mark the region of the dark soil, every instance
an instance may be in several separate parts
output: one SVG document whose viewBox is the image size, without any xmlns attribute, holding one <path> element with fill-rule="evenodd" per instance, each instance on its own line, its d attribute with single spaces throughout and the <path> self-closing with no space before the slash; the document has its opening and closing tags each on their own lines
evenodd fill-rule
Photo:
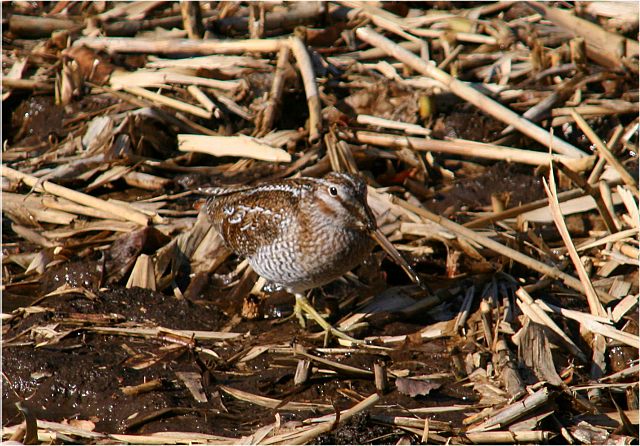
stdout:
<svg viewBox="0 0 640 446">
<path fill-rule="evenodd" d="M 365 396 L 375 391 L 372 380 L 315 378 L 297 389 L 293 384 L 296 361 L 289 355 L 266 353 L 246 363 L 234 364 L 234 358 L 254 345 L 291 343 L 293 339 L 304 345 L 306 333 L 292 320 L 285 323 L 268 321 L 246 321 L 235 327 L 234 332 L 247 333 L 247 338 L 215 350 L 223 357 L 215 362 L 187 347 L 164 351 L 167 343 L 161 340 L 96 334 L 75 324 L 61 340 L 53 345 L 36 348 L 12 343 L 11 339 L 29 329 L 51 326 L 62 332 L 74 315 L 110 315 L 116 320 L 152 326 L 158 325 L 166 328 L 217 331 L 230 319 L 214 305 L 190 302 L 139 288 L 116 288 L 100 293 L 94 301 L 78 294 L 46 299 L 38 304 L 46 310 L 25 317 L 6 327 L 3 363 L 6 384 L 3 388 L 3 420 L 6 425 L 20 422 L 20 415 L 14 404 L 20 400 L 39 418 L 51 420 L 88 419 L 95 422 L 97 430 L 103 432 L 127 432 L 190 431 L 229 436 L 247 435 L 273 420 L 273 411 L 231 398 L 218 390 L 219 384 L 274 398 L 325 403 L 328 397 L 336 407 L 343 410 L 354 403 L 338 391 L 346 388 Z M 408 345 L 385 359 L 389 368 L 408 368 L 419 374 L 450 373 L 446 342 L 436 342 L 423 345 Z M 406 408 L 471 403 L 475 400 L 473 392 L 449 378 L 440 390 L 426 398 L 412 398 L 393 392 L 385 397 L 382 404 L 396 406 L 398 415 L 406 415 Z M 393 430 L 373 425 L 365 415 L 356 418 L 338 431 L 317 440 L 324 444 L 344 444 L 368 442 L 377 437 L 385 437 L 384 443 L 393 438 L 385 436 Z M 174 373 L 185 372 L 203 373 L 208 403 L 197 403 Z M 357 354 L 353 355 L 332 355 L 332 359 L 370 371 L 377 355 Z M 121 389 L 159 378 L 163 384 L 161 389 L 134 396 L 126 396 Z M 301 420 L 314 414 L 310 412 L 289 412 L 278 410 L 285 418 Z M 441 421 L 452 421 L 450 413 L 433 417 Z M 395 323 L 395 329 L 407 331 L 411 325 Z M 140 424 L 136 421 L 151 415 L 153 420 Z M 149 366 L 138 368 L 148 360 L 152 362 Z M 212 346 L 202 341 L 201 347 Z"/>
</svg>

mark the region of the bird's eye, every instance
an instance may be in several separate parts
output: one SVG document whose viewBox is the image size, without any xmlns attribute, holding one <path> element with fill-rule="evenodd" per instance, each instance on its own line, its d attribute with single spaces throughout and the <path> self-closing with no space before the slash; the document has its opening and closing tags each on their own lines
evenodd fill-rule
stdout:
<svg viewBox="0 0 640 446">
<path fill-rule="evenodd" d="M 330 187 L 329 190 L 330 195 L 335 197 L 336 196 L 338 195 L 338 191 L 336 187 Z"/>
</svg>

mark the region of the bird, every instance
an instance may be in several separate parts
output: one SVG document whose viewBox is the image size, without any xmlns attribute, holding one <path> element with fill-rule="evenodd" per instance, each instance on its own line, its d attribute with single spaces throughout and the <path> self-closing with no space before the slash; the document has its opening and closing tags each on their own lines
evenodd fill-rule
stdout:
<svg viewBox="0 0 640 446">
<path fill-rule="evenodd" d="M 252 186 L 236 186 L 207 189 L 211 196 L 204 205 L 207 218 L 229 248 L 239 256 L 246 258 L 255 272 L 267 280 L 281 286 L 296 297 L 294 312 L 304 326 L 303 313 L 314 320 L 326 331 L 353 342 L 357 340 L 334 328 L 313 308 L 304 295 L 305 291 L 325 285 L 358 266 L 370 253 L 381 235 L 376 224 L 376 219 L 367 202 L 367 184 L 360 175 L 332 171 L 322 178 L 304 177 L 271 180 Z M 393 249 L 392 257 L 405 268 L 410 268 L 391 244 L 382 236 L 386 242 L 385 250 Z"/>
</svg>

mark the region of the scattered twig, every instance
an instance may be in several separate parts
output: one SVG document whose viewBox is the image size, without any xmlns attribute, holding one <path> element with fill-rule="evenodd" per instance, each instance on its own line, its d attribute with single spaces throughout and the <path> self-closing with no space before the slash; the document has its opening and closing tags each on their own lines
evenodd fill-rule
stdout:
<svg viewBox="0 0 640 446">
<path fill-rule="evenodd" d="M 431 65 L 369 28 L 359 28 L 356 33 L 360 38 L 369 43 L 384 50 L 388 54 L 396 58 L 414 69 L 443 83 L 456 94 L 499 119 L 513 126 L 526 135 L 544 145 L 551 144 L 552 150 L 572 158 L 579 158 L 586 155 L 582 151 L 555 136 L 550 138 L 548 133 L 505 107 L 488 98 L 478 91 Z"/>
<path fill-rule="evenodd" d="M 309 112 L 309 141 L 312 143 L 316 142 L 321 138 L 322 127 L 321 104 L 315 75 L 309 54 L 303 41 L 298 37 L 290 37 L 289 44 L 292 52 L 297 62 L 303 81 Z"/>
<path fill-rule="evenodd" d="M 33 188 L 37 191 L 47 192 L 93 208 L 109 212 L 118 217 L 123 217 L 127 220 L 132 221 L 143 226 L 148 224 L 149 218 L 145 215 L 127 206 L 116 204 L 76 191 L 55 184 L 48 181 L 40 183 L 37 178 L 2 165 L 0 175 L 12 179 L 21 181 L 28 186 Z"/>
</svg>

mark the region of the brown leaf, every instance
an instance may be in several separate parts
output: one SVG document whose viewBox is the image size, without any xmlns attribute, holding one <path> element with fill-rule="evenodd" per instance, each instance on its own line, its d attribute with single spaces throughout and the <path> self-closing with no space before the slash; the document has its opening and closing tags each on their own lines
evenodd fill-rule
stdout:
<svg viewBox="0 0 640 446">
<path fill-rule="evenodd" d="M 408 378 L 396 378 L 396 386 L 399 392 L 400 392 L 411 397 L 422 395 L 428 395 L 432 390 L 441 388 L 439 387 L 443 384 L 428 380 L 419 380 Z"/>
</svg>

